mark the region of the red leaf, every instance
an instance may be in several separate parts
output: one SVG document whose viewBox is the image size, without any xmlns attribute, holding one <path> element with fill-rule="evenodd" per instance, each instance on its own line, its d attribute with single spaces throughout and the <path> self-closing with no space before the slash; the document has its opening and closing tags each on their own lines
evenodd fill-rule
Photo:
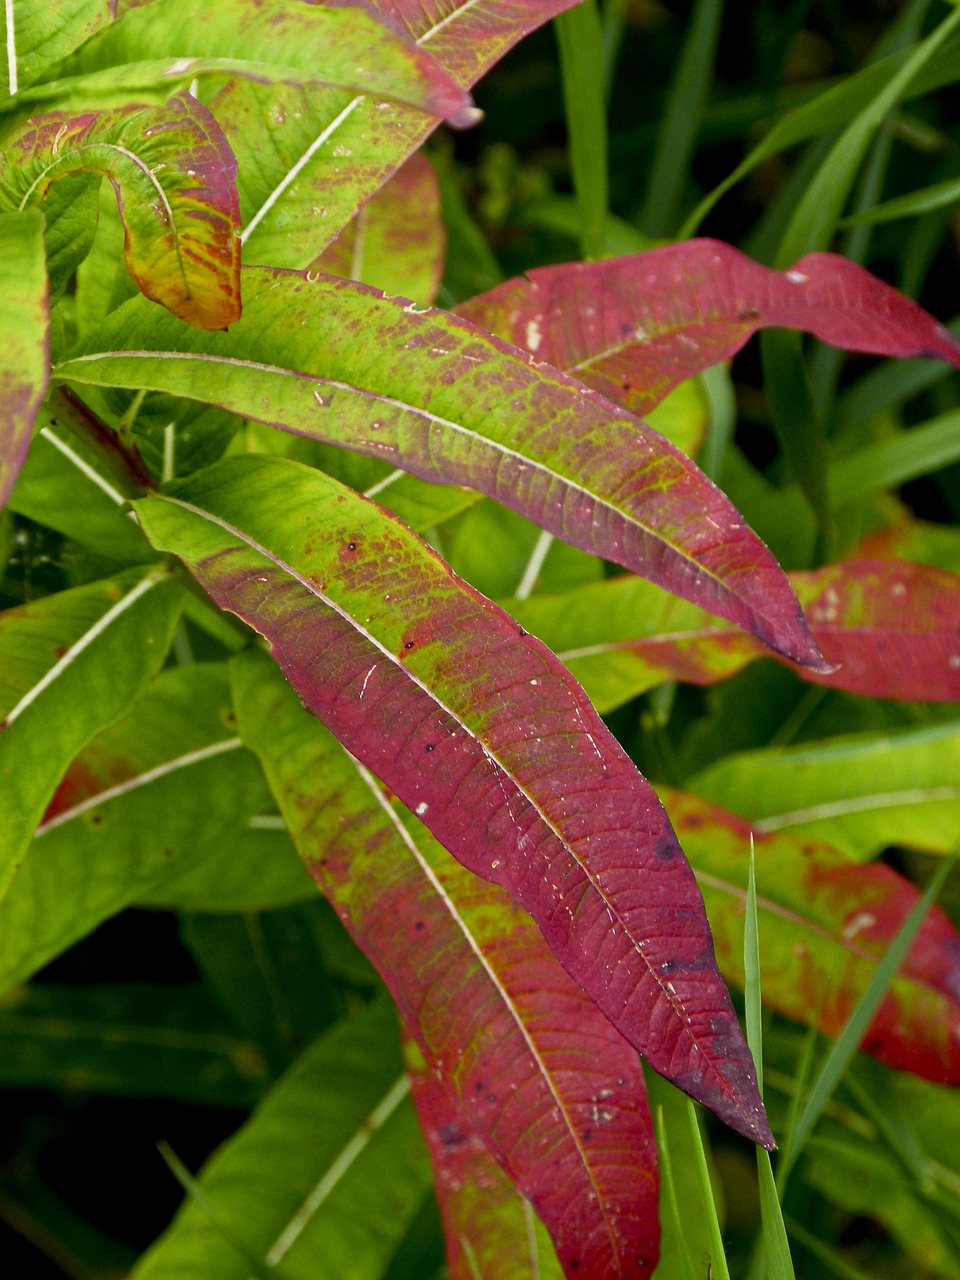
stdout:
<svg viewBox="0 0 960 1280">
<path fill-rule="evenodd" d="M 763 1000 L 788 1015 L 816 1025 L 828 1035 L 838 1035 L 873 973 L 919 896 L 913 885 L 884 864 L 859 865 L 828 844 L 784 834 L 753 833 L 749 823 L 692 795 L 667 790 L 663 796 L 688 852 L 708 904 L 720 963 L 732 981 L 743 982 L 742 935 L 750 840 L 755 841 Z M 937 1081 L 960 1085 L 960 937 L 941 908 L 933 906 L 860 1047 L 889 1065 Z"/>
<path fill-rule="evenodd" d="M 695 883 L 658 800 L 559 661 L 491 603 L 453 576 L 441 559 L 384 511 L 321 473 L 280 459 L 250 456 L 229 460 L 191 479 L 172 496 L 143 499 L 136 506 L 154 544 L 179 555 L 220 606 L 238 614 L 269 639 L 279 666 L 315 715 L 404 802 L 466 867 L 506 888 L 534 917 L 561 963 L 652 1065 L 752 1139 L 772 1144 L 756 1088 L 752 1061 L 715 966 L 706 922 Z"/>
<path fill-rule="evenodd" d="M 880 355 L 936 357 L 960 367 L 960 343 L 922 308 L 854 263 L 829 253 L 810 253 L 784 273 L 755 263 L 728 244 L 699 238 L 619 259 L 537 268 L 459 306 L 459 313 L 551 364 L 570 371 L 609 398 L 641 414 L 653 408 L 680 382 L 736 354 L 757 330 L 773 326 L 805 330 L 835 347 Z"/>
</svg>

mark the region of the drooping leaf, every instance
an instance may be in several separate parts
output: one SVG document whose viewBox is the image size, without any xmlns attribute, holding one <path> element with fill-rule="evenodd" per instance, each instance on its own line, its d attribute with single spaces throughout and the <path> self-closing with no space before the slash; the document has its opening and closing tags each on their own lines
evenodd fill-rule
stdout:
<svg viewBox="0 0 960 1280">
<path fill-rule="evenodd" d="M 35 418 L 46 391 L 49 361 L 49 325 L 46 269 L 43 241 L 43 219 L 37 211 L 29 210 L 11 214 L 0 214 L 0 339 L 0 509 L 4 505 L 28 450 Z"/>
<path fill-rule="evenodd" d="M 728 756 L 687 781 L 688 788 L 748 819 L 757 830 L 767 832 L 783 830 L 829 841 L 861 861 L 894 844 L 946 854 L 956 848 L 960 819 L 960 724 L 951 721 L 889 734 L 870 732 L 782 749 L 770 748 Z"/>
<path fill-rule="evenodd" d="M 204 73 L 252 75 L 255 79 L 273 76 L 320 83 L 403 103 L 420 114 L 441 117 L 463 127 L 479 118 L 467 92 L 428 52 L 356 6 L 307 5 L 293 0 L 273 0 L 263 7 L 243 0 L 194 0 L 188 10 L 176 0 L 155 0 L 150 4 L 131 9 L 45 78 L 62 80 L 119 69 L 119 75 L 185 79 Z"/>
<path fill-rule="evenodd" d="M 795 668 L 804 679 L 868 697 L 937 701 L 960 701 L 960 576 L 909 562 L 864 559 L 838 563 L 816 571 L 789 575 L 819 649 L 837 669 L 823 674 Z M 521 624 L 555 650 L 603 713 L 668 679 L 706 686 L 729 676 L 768 651 L 753 638 L 641 580 L 624 575 L 560 594 L 505 603 Z"/>
<path fill-rule="evenodd" d="M 824 665 L 806 629 L 799 606 L 778 565 L 725 498 L 683 454 L 633 416 L 609 404 L 566 375 L 544 366 L 457 317 L 434 311 L 423 313 L 351 281 L 253 268 L 244 272 L 244 318 L 226 334 L 199 334 L 135 299 L 112 314 L 56 372 L 60 378 L 95 385 L 154 388 L 219 406 L 285 429 L 378 456 L 427 480 L 469 485 L 528 516 L 549 531 L 597 555 L 613 559 L 749 629 L 782 652 L 813 667 Z"/>
<path fill-rule="evenodd" d="M 141 291 L 181 318 L 203 328 L 224 328 L 239 317 L 239 209 L 235 185 L 236 161 L 211 111 L 185 92 L 161 106 L 135 107 L 75 115 L 55 111 L 31 119 L 5 138 L 0 159 L 0 196 L 8 208 L 41 203 L 56 180 L 80 172 L 101 173 L 113 183 L 124 225 L 126 265 Z"/>
<path fill-rule="evenodd" d="M 701 239 L 671 245 L 626 258 L 537 268 L 459 306 L 457 312 L 547 362 L 571 372 L 604 395 L 640 414 L 650 410 L 678 383 L 733 356 L 757 330 L 774 326 L 806 330 L 830 345 L 877 355 L 938 357 L 960 367 L 960 342 L 918 305 L 854 263 L 833 254 L 809 253 L 787 272 L 777 272 L 757 264 L 731 246 L 715 240 Z"/>
<path fill-rule="evenodd" d="M 444 1224 L 447 1258 L 451 1280 L 516 1280 L 559 1280 L 563 1273 L 549 1239 L 532 1208 L 493 1159 L 476 1130 L 447 1087 L 420 1062 L 411 1067 L 408 1054 L 408 1071 L 411 1077 L 412 1095 L 433 1167 L 435 1188 Z"/>
<path fill-rule="evenodd" d="M 110 0 L 57 0 L 57 4 L 23 3 L 11 4 L 7 10 L 8 21 L 0 25 L 0 64 L 7 68 L 7 75 L 0 88 L 0 101 L 23 90 L 41 76 L 46 68 L 62 59 L 111 19 L 114 6 Z M 13 24 L 12 50 L 9 24 Z"/>
<path fill-rule="evenodd" d="M 418 149 L 437 123 L 409 107 L 339 90 L 266 86 L 239 79 L 225 86 L 212 105 L 240 160 L 241 205 L 244 223 L 245 261 L 299 268 L 307 267 L 342 230 L 364 202 Z M 568 0 L 430 0 L 363 0 L 363 7 L 412 40 L 464 89 L 473 84 L 520 39 L 577 1 Z"/>
<path fill-rule="evenodd" d="M 440 214 L 440 191 L 435 172 L 427 159 L 421 154 L 414 154 L 380 191 L 360 209 L 355 218 L 310 266 L 312 270 L 364 282 L 389 294 L 410 298 L 421 306 L 434 302 L 443 271 L 445 233 Z"/>
<path fill-rule="evenodd" d="M 153 543 L 178 554 L 220 606 L 238 614 L 266 636 L 284 673 L 313 712 L 469 868 L 506 888 L 533 915 L 560 961 L 649 1061 L 750 1136 L 769 1143 L 749 1055 L 724 989 L 716 978 L 708 932 L 692 877 L 655 796 L 555 657 L 488 601 L 454 578 L 439 557 L 381 510 L 318 472 L 286 461 L 253 456 L 229 460 L 186 482 L 176 495 L 143 499 L 137 509 Z"/>
<path fill-rule="evenodd" d="M 533 922 L 501 889 L 478 879 L 452 860 L 418 822 L 403 820 L 380 785 L 301 705 L 276 668 L 260 654 L 246 654 L 233 661 L 234 693 L 240 732 L 262 760 L 276 798 L 306 864 L 392 992 L 409 1029 L 466 1114 L 471 1136 L 478 1133 L 533 1204 L 553 1237 L 568 1275 L 601 1279 L 612 1274 L 650 1275 L 655 1262 L 657 1185 L 652 1131 L 637 1055 L 557 963 Z"/>
<path fill-rule="evenodd" d="M 256 762 L 227 723 L 229 702 L 225 668 L 218 664 L 193 664 L 161 672 L 126 717 L 93 739 L 67 769 L 48 806 L 5 898 L 0 903 L 0 990 L 24 979 L 105 919 L 160 888 L 168 878 L 192 870 L 198 877 L 209 852 L 213 864 L 205 870 L 211 887 L 218 872 L 222 848 L 240 837 L 250 817 L 269 805 L 269 794 Z M 264 893 L 277 880 L 266 867 Z"/>
<path fill-rule="evenodd" d="M 325 1033 L 302 1055 L 259 1106 L 248 1123 L 213 1156 L 197 1179 L 202 1202 L 188 1198 L 173 1223 L 131 1272 L 131 1280 L 248 1280 L 258 1266 L 261 1275 L 279 1274 L 290 1280 L 373 1280 L 382 1275 L 429 1185 L 429 1166 L 420 1138 L 397 1043 L 392 1010 L 383 1002 Z"/>
<path fill-rule="evenodd" d="M 135 570 L 0 613 L 0 792 L 0 896 L 5 894 L 21 860 L 21 856 L 71 759 L 96 733 L 121 718 L 164 662 L 179 612 L 181 590 L 162 568 L 143 573 Z"/>
<path fill-rule="evenodd" d="M 69 987 L 40 983 L 11 990 L 0 1002 L 0 1082 L 6 1086 L 93 1091 L 132 1097 L 162 1096 L 200 1104 L 243 1107 L 252 1105 L 263 1093 L 268 1082 L 266 1064 L 255 1043 L 240 1036 L 199 984 L 144 985 L 124 982 L 109 986 Z"/>
<path fill-rule="evenodd" d="M 920 894 L 913 885 L 884 864 L 859 865 L 831 844 L 786 833 L 771 835 L 754 833 L 760 949 L 765 1004 L 836 1037 Z M 960 937 L 942 910 L 934 906 L 928 914 L 861 1047 L 889 1065 L 937 1081 L 960 1084 Z M 743 985 L 743 925 L 751 836 L 750 824 L 692 795 L 666 790 L 663 799 L 686 848 L 705 899 L 721 966 L 729 981 Z"/>
</svg>

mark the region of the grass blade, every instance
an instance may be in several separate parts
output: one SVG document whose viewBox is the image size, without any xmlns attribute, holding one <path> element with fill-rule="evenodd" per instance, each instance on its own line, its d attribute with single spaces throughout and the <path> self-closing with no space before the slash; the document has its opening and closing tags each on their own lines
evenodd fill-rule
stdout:
<svg viewBox="0 0 960 1280">
<path fill-rule="evenodd" d="M 607 136 L 605 106 L 604 60 L 601 24 L 595 0 L 584 0 L 580 4 L 558 16 L 555 25 L 559 47 L 573 181 L 580 218 L 582 255 L 586 260 L 598 260 L 605 255 L 605 227 L 608 205 Z"/>
</svg>

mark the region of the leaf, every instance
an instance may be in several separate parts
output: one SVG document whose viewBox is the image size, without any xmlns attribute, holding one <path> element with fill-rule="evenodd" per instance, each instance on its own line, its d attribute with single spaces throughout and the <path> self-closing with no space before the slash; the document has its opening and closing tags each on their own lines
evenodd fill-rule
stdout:
<svg viewBox="0 0 960 1280">
<path fill-rule="evenodd" d="M 75 1092 L 79 1090 L 131 1097 L 166 1097 L 204 1105 L 250 1107 L 262 1094 L 268 1082 L 265 1064 L 256 1044 L 239 1036 L 199 984 L 142 985 L 127 982 L 109 986 L 64 987 L 43 983 L 10 991 L 0 1004 L 0 1079 L 5 1087 L 41 1087 Z"/>
<path fill-rule="evenodd" d="M 197 1180 L 202 1201 L 187 1199 L 174 1222 L 132 1271 L 130 1280 L 248 1280 L 252 1265 L 228 1240 L 237 1239 L 265 1276 L 275 1273 L 290 1280 L 373 1280 L 381 1276 L 429 1184 L 429 1169 L 419 1135 L 397 1046 L 392 1011 L 384 1001 L 319 1038 L 297 1061 L 259 1106 L 250 1121 L 211 1158 Z"/>
<path fill-rule="evenodd" d="M 709 939 L 693 880 L 656 797 L 554 656 L 486 600 L 454 578 L 436 554 L 378 508 L 318 472 L 281 460 L 250 456 L 230 460 L 185 483 L 175 496 L 147 498 L 136 506 L 153 544 L 176 551 L 217 604 L 243 617 L 269 639 L 275 658 L 304 701 L 349 751 L 382 780 L 468 868 L 505 887 L 533 915 L 558 958 L 631 1043 L 661 1069 L 748 1135 L 769 1143 L 750 1061 L 731 1006 L 714 970 Z"/>
<path fill-rule="evenodd" d="M 175 95 L 168 104 L 79 114 L 53 112 L 34 117 L 5 138 L 0 160 L 0 195 L 9 208 L 42 202 L 53 183 L 66 175 L 92 171 L 106 176 L 114 186 L 124 226 L 126 265 L 141 291 L 182 319 L 203 328 L 224 328 L 239 317 L 239 206 L 235 187 L 236 161 L 223 134 L 209 110 L 187 93 Z"/>
<path fill-rule="evenodd" d="M 431 304 L 435 299 L 443 271 L 446 236 L 440 214 L 440 189 L 434 170 L 424 155 L 414 154 L 369 202 L 362 207 L 355 218 L 311 265 L 311 269 L 328 274 L 361 281 L 393 295 L 409 297 L 419 304 Z"/>
<path fill-rule="evenodd" d="M 882 863 L 860 866 L 832 844 L 787 833 L 770 835 L 755 833 L 758 916 L 764 1003 L 833 1037 L 838 1035 L 920 895 L 910 882 Z M 960 1084 L 960 937 L 941 908 L 931 908 L 860 1047 L 887 1064 L 938 1081 Z M 746 897 L 751 828 L 747 822 L 692 795 L 668 790 L 664 800 L 684 843 L 704 896 L 722 969 L 731 982 L 743 985 L 743 914 Z"/>
<path fill-rule="evenodd" d="M 731 246 L 715 240 L 697 239 L 618 259 L 537 268 L 457 307 L 458 313 L 546 362 L 571 372 L 610 399 L 640 414 L 649 411 L 678 383 L 735 355 L 756 331 L 773 326 L 805 330 L 833 346 L 877 355 L 937 357 L 960 367 L 960 342 L 918 305 L 854 263 L 833 254 L 811 253 L 782 274 L 753 262 Z"/>
<path fill-rule="evenodd" d="M 782 749 L 765 749 L 732 755 L 687 780 L 689 789 L 749 819 L 758 831 L 789 830 L 802 835 L 827 840 L 861 861 L 894 844 L 946 854 L 956 847 L 960 812 L 960 723 L 951 722 L 887 734 L 868 732 Z"/>
<path fill-rule="evenodd" d="M 378 782 L 311 716 L 306 715 L 275 666 L 252 652 L 232 661 L 239 731 L 262 760 L 276 798 L 306 865 L 395 997 L 405 1023 L 423 1050 L 430 1070 L 455 1092 L 454 1110 L 463 1109 L 470 1136 L 461 1154 L 468 1157 L 471 1141 L 482 1139 L 537 1210 L 553 1238 L 568 1275 L 602 1278 L 612 1274 L 650 1275 L 657 1253 L 657 1183 L 652 1131 L 637 1055 L 557 963 L 533 922 L 497 887 L 479 880 L 446 855 L 419 822 L 403 820 Z M 461 1142 L 450 1139 L 450 1157 L 456 1161 Z"/>
<path fill-rule="evenodd" d="M 414 1102 L 433 1166 L 436 1193 L 443 1219 L 451 1280 L 550 1280 L 559 1280 L 563 1273 L 555 1253 L 529 1202 L 519 1193 L 490 1154 L 468 1117 L 442 1082 L 425 1068 L 421 1057 L 418 1070 L 408 1064 Z"/>
<path fill-rule="evenodd" d="M 338 235 L 365 201 L 420 147 L 437 123 L 409 107 L 339 90 L 260 85 L 236 79 L 218 94 L 212 105 L 240 160 L 241 204 L 244 222 L 245 261 L 304 269 Z M 471 86 L 520 39 L 572 5 L 576 0 L 527 0 L 522 6 L 509 0 L 363 0 L 364 7 L 428 51 L 437 65 L 463 87 Z"/>
<path fill-rule="evenodd" d="M 824 674 L 793 667 L 804 680 L 868 697 L 934 701 L 960 701 L 960 576 L 905 561 L 863 559 L 838 563 L 819 570 L 789 575 L 819 649 L 836 668 Z M 514 618 L 557 652 L 603 714 L 666 679 L 706 686 L 726 678 L 768 651 L 751 637 L 643 581 L 625 575 L 558 594 L 504 602 Z"/>
<path fill-rule="evenodd" d="M 5 503 L 28 450 L 35 418 L 47 388 L 49 357 L 49 326 L 46 269 L 43 241 L 43 218 L 37 211 L 30 210 L 13 214 L 0 214 L 0 279 L 3 283 L 0 299 L 0 413 L 0 508 Z"/>
<path fill-rule="evenodd" d="M 17 870 L 23 852 L 70 761 L 97 732 L 121 719 L 164 661 L 180 609 L 180 589 L 162 568 L 146 573 L 132 571 L 0 613 L 0 790 L 5 798 L 0 810 L 0 899 L 4 896 Z"/>
<path fill-rule="evenodd" d="M 0 40 L 0 61 L 7 69 L 7 78 L 0 91 L 0 106 L 6 96 L 16 94 L 41 76 L 47 67 L 63 58 L 111 19 L 114 6 L 110 0 L 57 0 L 56 4 L 23 3 L 11 4 L 7 10 L 8 22 L 3 24 Z M 12 18 L 15 34 L 11 50 L 9 24 Z"/>
<path fill-rule="evenodd" d="M 194 664 L 161 672 L 125 718 L 95 737 L 70 765 L 55 792 L 0 909 L 0 990 L 24 979 L 114 913 L 161 888 L 169 878 L 192 871 L 199 877 L 209 852 L 213 861 L 205 870 L 209 893 L 218 871 L 223 846 L 240 837 L 250 817 L 268 805 L 269 795 L 259 767 L 226 722 L 230 711 L 225 668 L 219 664 Z M 265 869 L 267 886 L 277 878 Z M 100 679 L 111 679 L 109 666 Z"/>
<path fill-rule="evenodd" d="M 149 387 L 213 404 L 294 432 L 378 456 L 427 480 L 471 485 L 585 550 L 620 563 L 752 630 L 771 645 L 807 664 L 824 666 L 808 634 L 797 603 L 776 562 L 727 500 L 685 456 L 641 422 L 549 367 L 541 366 L 465 321 L 441 312 L 422 313 L 356 283 L 320 276 L 257 269 L 245 271 L 244 318 L 225 335 L 202 335 L 169 320 L 136 299 L 112 314 L 76 353 L 56 367 L 57 377 L 91 385 Z"/>
</svg>

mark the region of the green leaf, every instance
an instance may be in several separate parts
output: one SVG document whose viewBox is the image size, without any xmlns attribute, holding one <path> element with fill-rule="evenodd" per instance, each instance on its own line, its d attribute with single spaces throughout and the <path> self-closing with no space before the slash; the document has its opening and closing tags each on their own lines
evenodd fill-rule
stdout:
<svg viewBox="0 0 960 1280">
<path fill-rule="evenodd" d="M 559 48 L 568 134 L 568 145 L 579 217 L 582 256 L 589 261 L 603 258 L 605 251 L 605 229 L 608 207 L 607 140 L 605 92 L 600 21 L 596 0 L 583 0 L 554 19 Z"/>
<path fill-rule="evenodd" d="M 112 19 L 116 0 L 58 0 L 53 4 L 17 2 L 6 7 L 7 22 L 0 25 L 0 62 L 6 69 L 6 75 L 0 82 L 0 109 L 7 104 L 2 99 L 16 94 L 36 81 L 50 65 L 59 61 Z M 12 40 L 10 28 L 11 20 L 13 25 Z"/>
<path fill-rule="evenodd" d="M 758 832 L 786 831 L 825 839 L 862 861 L 894 843 L 945 854 L 955 846 L 960 818 L 960 723 L 951 722 L 892 734 L 865 733 L 784 749 L 767 749 L 730 756 L 687 781 L 687 787 L 749 819 Z"/>
<path fill-rule="evenodd" d="M 65 176 L 87 171 L 106 175 L 115 188 L 125 232 L 124 254 L 130 274 L 145 294 L 188 322 L 204 328 L 223 328 L 239 317 L 239 209 L 235 183 L 236 161 L 218 124 L 207 108 L 186 92 L 157 107 L 134 107 L 75 115 L 57 111 L 33 118 L 4 139 L 0 160 L 0 192 L 6 206 L 20 209 L 43 202 L 53 183 Z"/>
<path fill-rule="evenodd" d="M 0 369 L 0 508 L 5 503 L 28 450 L 36 414 L 46 392 L 49 355 L 47 279 L 43 239 L 43 218 L 36 210 L 0 215 Z"/>
<path fill-rule="evenodd" d="M 310 1047 L 257 1108 L 251 1120 L 209 1160 L 197 1181 L 204 1202 L 188 1200 L 171 1226 L 134 1269 L 130 1280 L 248 1280 L 250 1269 L 245 1259 L 217 1229 L 218 1222 L 256 1258 L 263 1258 L 263 1270 L 291 1280 L 375 1280 L 381 1275 L 429 1185 L 429 1168 L 418 1130 L 396 1040 L 392 1010 L 382 1004 L 356 1018 L 340 1024 Z"/>
<path fill-rule="evenodd" d="M 5 799 L 0 811 L 0 895 L 6 894 L 35 828 L 72 758 L 97 732 L 123 717 L 164 661 L 180 610 L 180 589 L 163 569 L 146 573 L 134 571 L 0 613 L 0 787 Z"/>
</svg>

